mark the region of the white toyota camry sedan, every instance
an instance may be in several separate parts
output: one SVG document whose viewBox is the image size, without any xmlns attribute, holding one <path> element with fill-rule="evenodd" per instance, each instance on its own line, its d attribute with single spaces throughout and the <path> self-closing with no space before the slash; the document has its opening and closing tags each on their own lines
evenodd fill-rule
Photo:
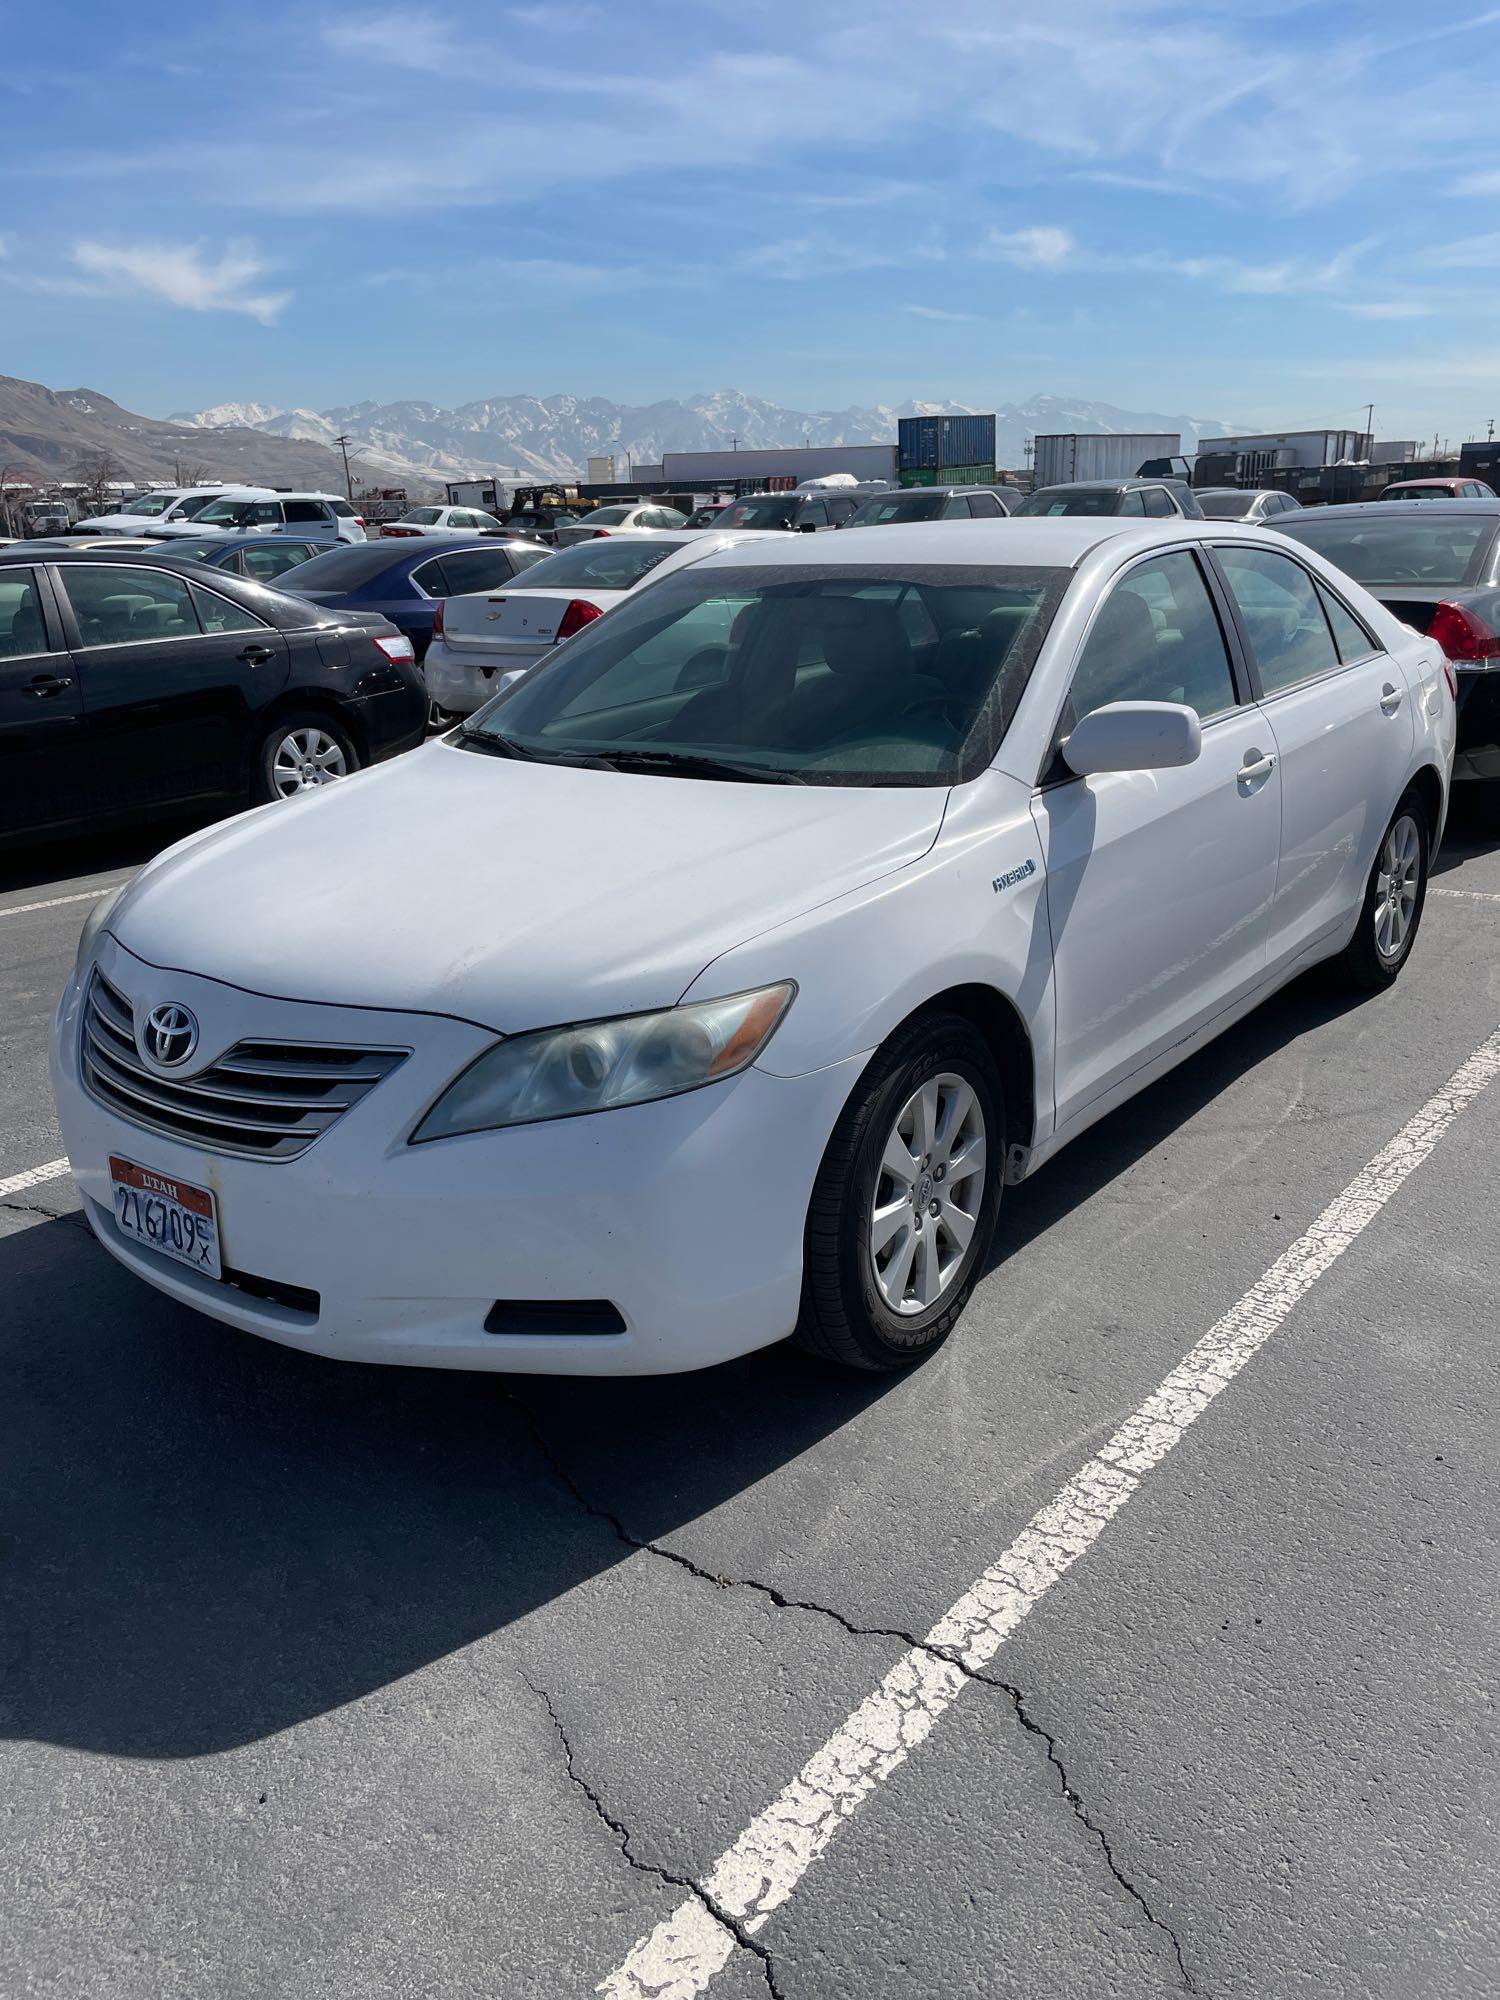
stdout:
<svg viewBox="0 0 1500 2000">
<path fill-rule="evenodd" d="M 106 1249 L 158 1289 L 234 1325 L 325 1356 L 462 1368 L 595 1373 L 686 1370 L 789 1337 L 856 1367 L 896 1368 L 945 1338 L 988 1263 L 1005 1189 L 1305 967 L 1328 958 L 1377 993 L 1412 951 L 1448 798 L 1455 706 L 1444 655 L 1309 550 L 1239 525 L 1062 517 L 760 542 L 725 549 L 634 596 L 446 738 L 332 789 L 195 834 L 91 916 L 54 1023 L 52 1058 L 62 1130 L 89 1221 Z"/>
</svg>

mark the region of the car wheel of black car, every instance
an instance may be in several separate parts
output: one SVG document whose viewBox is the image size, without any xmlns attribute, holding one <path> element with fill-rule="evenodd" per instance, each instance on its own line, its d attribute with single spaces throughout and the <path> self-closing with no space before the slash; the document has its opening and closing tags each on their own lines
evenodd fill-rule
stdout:
<svg viewBox="0 0 1500 2000">
<path fill-rule="evenodd" d="M 806 1226 L 802 1304 L 795 1337 L 799 1345 L 826 1359 L 864 1370 L 894 1370 L 910 1364 L 940 1345 L 960 1317 L 990 1247 L 1000 1200 L 1005 1150 L 1002 1083 L 992 1052 L 971 1023 L 953 1014 L 917 1016 L 896 1033 L 866 1068 L 832 1135 L 815 1183 Z"/>
<path fill-rule="evenodd" d="M 281 716 L 263 737 L 255 765 L 253 792 L 256 803 L 266 803 L 314 790 L 359 770 L 362 760 L 351 738 L 342 725 L 324 712 L 304 711 Z"/>
</svg>

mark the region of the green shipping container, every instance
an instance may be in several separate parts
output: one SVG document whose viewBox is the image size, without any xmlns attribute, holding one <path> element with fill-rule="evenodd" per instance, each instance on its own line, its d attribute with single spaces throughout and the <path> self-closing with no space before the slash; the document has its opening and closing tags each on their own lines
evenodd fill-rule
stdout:
<svg viewBox="0 0 1500 2000">
<path fill-rule="evenodd" d="M 901 487 L 944 485 L 992 485 L 996 483 L 996 468 L 993 463 L 935 468 L 903 468 L 899 475 Z"/>
</svg>

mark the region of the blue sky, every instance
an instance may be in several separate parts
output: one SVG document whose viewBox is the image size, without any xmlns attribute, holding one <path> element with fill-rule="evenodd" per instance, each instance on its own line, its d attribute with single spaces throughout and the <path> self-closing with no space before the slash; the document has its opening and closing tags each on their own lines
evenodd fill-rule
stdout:
<svg viewBox="0 0 1500 2000">
<path fill-rule="evenodd" d="M 1487 137 L 1500 129 L 1500 9 L 1384 0 L 710 0 L 416 0 L 124 8 L 115 0 L 0 1 L 0 371 L 67 387 L 87 384 L 153 416 L 230 399 L 306 405 L 568 391 L 640 402 L 728 385 L 803 408 L 946 396 L 987 408 L 1038 389 L 1245 422 L 1354 424 L 1373 398 L 1379 435 L 1468 435 L 1500 411 L 1500 173 Z"/>
</svg>

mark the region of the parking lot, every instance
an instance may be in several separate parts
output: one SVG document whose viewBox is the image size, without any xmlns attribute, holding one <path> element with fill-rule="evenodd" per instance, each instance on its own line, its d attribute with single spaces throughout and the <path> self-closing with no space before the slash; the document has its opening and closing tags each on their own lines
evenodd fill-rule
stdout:
<svg viewBox="0 0 1500 2000">
<path fill-rule="evenodd" d="M 94 1245 L 67 1180 L 45 1072 L 46 1024 L 94 893 L 126 878 L 166 835 L 117 836 L 12 860 L 0 889 L 0 1227 L 4 1312 L 4 1807 L 9 1857 L 0 1988 L 52 1996 L 609 1995 L 1482 1995 L 1500 1989 L 1491 1790 L 1496 1549 L 1495 1167 L 1500 1128 L 1500 847 L 1470 802 L 1458 805 L 1406 975 L 1363 1004 L 1311 975 L 1005 1195 L 994 1263 L 955 1338 L 909 1376 L 837 1377 L 782 1347 L 700 1375 L 589 1383 L 326 1363 L 220 1327 L 144 1287 Z"/>
</svg>

